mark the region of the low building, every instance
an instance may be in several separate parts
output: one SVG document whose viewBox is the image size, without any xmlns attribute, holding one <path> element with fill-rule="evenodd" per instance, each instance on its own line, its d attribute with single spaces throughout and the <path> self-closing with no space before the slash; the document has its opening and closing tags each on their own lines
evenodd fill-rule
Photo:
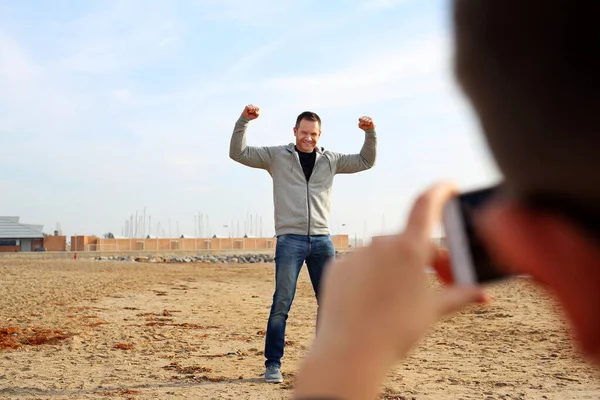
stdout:
<svg viewBox="0 0 600 400">
<path fill-rule="evenodd" d="M 43 225 L 37 225 L 23 224 L 19 222 L 19 217 L 9 217 L 0 216 L 0 252 L 29 252 L 43 249 L 44 245 L 44 234 L 42 233 Z"/>
</svg>

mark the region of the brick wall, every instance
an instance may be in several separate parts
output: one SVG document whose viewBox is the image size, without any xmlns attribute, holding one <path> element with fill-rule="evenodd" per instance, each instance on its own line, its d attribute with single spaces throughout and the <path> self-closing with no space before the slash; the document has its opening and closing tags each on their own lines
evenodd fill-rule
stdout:
<svg viewBox="0 0 600 400">
<path fill-rule="evenodd" d="M 62 251 L 66 250 L 66 236 L 48 236 L 44 238 L 43 243 L 43 247 L 45 247 L 47 251 Z"/>
<path fill-rule="evenodd" d="M 72 251 L 84 251 L 87 249 L 87 245 L 92 244 L 96 244 L 99 238 L 94 236 L 71 236 L 70 249 Z"/>
<path fill-rule="evenodd" d="M 336 249 L 347 249 L 349 246 L 349 239 L 348 235 L 337 235 L 331 238 Z"/>
<path fill-rule="evenodd" d="M 0 246 L 0 252 L 20 252 L 20 246 Z"/>
<path fill-rule="evenodd" d="M 76 237 L 71 237 L 71 251 L 101 251 L 108 252 L 112 251 L 116 252 L 123 251 L 175 251 L 179 250 L 184 251 L 207 250 L 250 250 L 275 249 L 277 238 L 171 238 L 157 238 L 143 239 L 145 238 L 108 239 L 85 236 L 78 236 Z M 348 249 L 348 235 L 339 235 L 331 237 L 336 249 Z"/>
<path fill-rule="evenodd" d="M 435 238 L 431 238 L 432 242 L 436 245 L 444 247 L 446 246 L 446 238 L 444 237 L 433 237 Z M 371 242 L 376 242 L 382 238 L 390 237 L 394 235 L 385 235 L 383 236 L 374 236 L 371 238 Z"/>
</svg>

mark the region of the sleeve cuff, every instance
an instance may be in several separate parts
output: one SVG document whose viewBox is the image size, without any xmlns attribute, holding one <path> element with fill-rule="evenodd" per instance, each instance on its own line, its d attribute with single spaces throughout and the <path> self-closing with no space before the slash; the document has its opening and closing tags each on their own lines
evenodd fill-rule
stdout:
<svg viewBox="0 0 600 400">
<path fill-rule="evenodd" d="M 240 115 L 237 122 L 243 124 L 248 124 L 250 121 L 251 120 L 243 115 Z"/>
</svg>

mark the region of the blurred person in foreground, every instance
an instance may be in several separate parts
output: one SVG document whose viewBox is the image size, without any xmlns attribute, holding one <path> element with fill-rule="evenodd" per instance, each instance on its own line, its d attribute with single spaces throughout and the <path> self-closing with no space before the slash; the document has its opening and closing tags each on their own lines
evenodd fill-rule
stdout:
<svg viewBox="0 0 600 400">
<path fill-rule="evenodd" d="M 456 76 L 477 114 L 490 148 L 505 178 L 503 194 L 488 205 L 477 220 L 478 229 L 485 239 L 487 247 L 501 264 L 510 266 L 512 272 L 529 275 L 558 299 L 573 328 L 578 346 L 590 362 L 600 365 L 600 136 L 597 112 L 600 108 L 600 25 L 597 21 L 600 3 L 589 1 L 455 0 L 453 4 Z M 321 304 L 320 331 L 298 374 L 295 395 L 296 399 L 375 399 L 383 379 L 395 362 L 404 357 L 440 318 L 460 310 L 466 305 L 486 301 L 482 288 L 448 285 L 437 291 L 428 286 L 424 270 L 426 265 L 433 265 L 443 280 L 450 284 L 448 256 L 431 244 L 430 233 L 440 223 L 443 205 L 456 191 L 451 184 L 440 183 L 427 191 L 416 200 L 403 233 L 383 239 L 331 265 L 325 278 Z"/>
</svg>

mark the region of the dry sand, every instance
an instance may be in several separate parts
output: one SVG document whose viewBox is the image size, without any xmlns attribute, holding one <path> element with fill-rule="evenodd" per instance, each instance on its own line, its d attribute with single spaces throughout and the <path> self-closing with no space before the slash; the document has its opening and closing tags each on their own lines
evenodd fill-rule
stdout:
<svg viewBox="0 0 600 400">
<path fill-rule="evenodd" d="M 273 287 L 273 265 L 193 265 L 121 263 L 112 262 L 0 259 L 0 328 L 17 327 L 25 330 L 7 338 L 22 342 L 32 328 L 61 330 L 71 337 L 40 345 L 0 350 L 0 398 L 39 399 L 136 399 L 159 398 L 246 399 L 278 399 L 290 397 L 297 365 L 313 337 L 316 306 L 306 270 L 302 273 L 296 298 L 288 322 L 286 354 L 283 361 L 284 385 L 268 385 L 262 381 L 264 333 Z M 568 331 L 549 298 L 523 278 L 492 288 L 494 300 L 492 306 L 471 308 L 439 324 L 409 358 L 394 368 L 382 387 L 382 398 L 453 399 L 600 399 L 600 380 L 596 372 L 583 362 L 572 347 Z"/>
</svg>

